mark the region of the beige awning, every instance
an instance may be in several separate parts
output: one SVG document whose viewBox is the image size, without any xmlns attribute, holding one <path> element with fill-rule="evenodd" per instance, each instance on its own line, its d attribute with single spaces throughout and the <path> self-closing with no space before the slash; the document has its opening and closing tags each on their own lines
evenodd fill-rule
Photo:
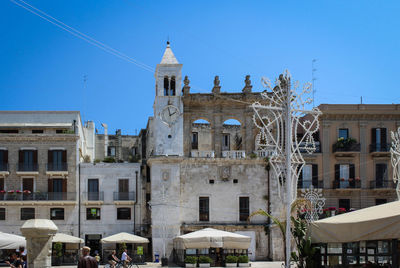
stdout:
<svg viewBox="0 0 400 268">
<path fill-rule="evenodd" d="M 26 249 L 26 241 L 25 237 L 24 237 L 17 235 L 6 233 L 0 232 L 0 249 L 17 249 L 20 247 L 25 247 Z"/>
<path fill-rule="evenodd" d="M 84 240 L 78 237 L 77 237 L 62 233 L 56 233 L 53 237 L 52 242 L 54 243 L 58 242 L 65 243 L 73 243 L 77 244 L 85 242 L 84 241 Z"/>
<path fill-rule="evenodd" d="M 336 243 L 355 242 L 359 241 L 370 240 L 400 239 L 400 201 L 396 201 L 385 204 L 358 210 L 324 219 L 315 222 L 311 224 L 310 232 L 313 243 Z"/>
<path fill-rule="evenodd" d="M 117 233 L 117 234 L 106 237 L 100 240 L 102 244 L 103 243 L 149 243 L 149 240 L 146 238 L 131 234 L 124 232 L 120 232 L 122 233 Z"/>
<path fill-rule="evenodd" d="M 178 249 L 191 249 L 198 248 L 196 249 L 216 247 L 214 248 L 237 249 L 247 249 L 250 247 L 251 237 L 246 236 L 230 232 L 223 231 L 211 228 L 206 228 L 201 230 L 193 232 L 183 235 L 174 238 L 174 247 Z"/>
</svg>

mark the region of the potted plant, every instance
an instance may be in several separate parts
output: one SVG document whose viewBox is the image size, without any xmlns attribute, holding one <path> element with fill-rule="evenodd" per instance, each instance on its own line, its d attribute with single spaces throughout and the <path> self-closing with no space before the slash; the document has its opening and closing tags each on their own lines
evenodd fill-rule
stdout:
<svg viewBox="0 0 400 268">
<path fill-rule="evenodd" d="M 210 265 L 212 261 L 212 259 L 210 257 L 206 256 L 200 256 L 198 260 L 199 262 L 199 267 L 207 268 L 211 266 Z"/>
<path fill-rule="evenodd" d="M 228 255 L 225 260 L 226 266 L 227 267 L 237 267 L 238 258 L 237 256 L 229 255 Z"/>
<path fill-rule="evenodd" d="M 238 257 L 239 267 L 249 267 L 249 260 L 247 255 L 241 255 Z"/>
<path fill-rule="evenodd" d="M 185 261 L 184 259 L 185 265 L 185 267 L 188 268 L 195 268 L 197 263 L 197 257 L 193 256 L 186 256 Z"/>
<path fill-rule="evenodd" d="M 61 242 L 57 242 L 55 243 L 54 244 L 54 248 L 55 254 L 54 265 L 56 266 L 60 266 L 61 264 L 61 259 L 63 254 L 62 253 L 62 244 Z"/>
</svg>

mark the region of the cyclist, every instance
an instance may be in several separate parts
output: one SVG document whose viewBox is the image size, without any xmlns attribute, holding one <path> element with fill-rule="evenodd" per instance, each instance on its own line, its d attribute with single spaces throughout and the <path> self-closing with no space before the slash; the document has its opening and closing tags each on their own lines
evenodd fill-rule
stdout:
<svg viewBox="0 0 400 268">
<path fill-rule="evenodd" d="M 126 248 L 122 254 L 121 259 L 122 263 L 123 261 L 123 266 L 124 268 L 128 267 L 128 265 L 132 259 L 128 256 L 127 251 L 127 250 Z"/>
<path fill-rule="evenodd" d="M 117 263 L 120 261 L 117 257 L 116 255 L 116 251 L 114 249 L 111 254 L 108 257 L 108 261 L 110 265 L 110 268 L 115 268 Z"/>
</svg>

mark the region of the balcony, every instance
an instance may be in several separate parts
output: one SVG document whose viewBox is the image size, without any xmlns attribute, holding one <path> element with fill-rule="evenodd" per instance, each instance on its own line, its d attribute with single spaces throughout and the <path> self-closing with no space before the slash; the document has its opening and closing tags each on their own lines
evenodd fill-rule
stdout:
<svg viewBox="0 0 400 268">
<path fill-rule="evenodd" d="M 370 189 L 392 189 L 396 187 L 395 183 L 391 180 L 373 180 L 375 181 L 370 181 Z"/>
<path fill-rule="evenodd" d="M 75 201 L 76 193 L 72 192 L 36 192 L 32 193 L 30 192 L 28 193 L 17 190 L 15 191 L 9 191 L 2 193 L 0 191 L 0 201 Z"/>
<path fill-rule="evenodd" d="M 240 150 L 236 151 L 222 151 L 222 158 L 237 159 L 242 159 L 246 157 L 245 151 L 243 150 Z"/>
<path fill-rule="evenodd" d="M 3 176 L 9 175 L 9 167 L 8 163 L 0 163 L 0 177 L 5 177 Z"/>
<path fill-rule="evenodd" d="M 136 200 L 135 192 L 115 192 L 114 191 L 113 196 L 114 203 L 119 204 L 134 204 Z"/>
<path fill-rule="evenodd" d="M 62 162 L 60 163 L 48 163 L 46 166 L 46 175 L 55 176 L 67 176 L 68 174 L 68 165 L 66 162 Z"/>
<path fill-rule="evenodd" d="M 360 143 L 357 143 L 355 139 L 349 138 L 345 139 L 341 138 L 339 138 L 336 143 L 332 145 L 332 151 L 335 155 L 337 157 L 351 157 L 355 156 L 355 154 L 360 152 Z"/>
<path fill-rule="evenodd" d="M 298 183 L 298 189 L 305 189 L 309 188 L 311 184 L 312 184 L 314 188 L 323 189 L 323 180 L 319 180 L 318 182 L 313 184 L 311 181 L 304 181 L 304 180 Z"/>
<path fill-rule="evenodd" d="M 369 149 L 370 149 L 369 151 L 372 155 L 373 156 L 389 156 L 390 152 L 390 144 L 384 143 L 372 143 L 374 144 L 370 144 Z"/>
<path fill-rule="evenodd" d="M 18 163 L 17 168 L 17 174 L 20 175 L 37 175 L 39 174 L 38 169 L 38 164 L 36 163 Z"/>
<path fill-rule="evenodd" d="M 102 192 L 83 192 L 83 200 L 88 201 L 103 201 L 104 199 L 104 192 L 100 191 Z"/>
<path fill-rule="evenodd" d="M 256 150 L 258 151 L 254 151 L 254 155 L 255 154 L 257 158 L 264 158 L 272 156 L 272 154 L 275 152 L 271 150 L 270 151 L 266 151 Z"/>
<path fill-rule="evenodd" d="M 194 158 L 214 158 L 215 156 L 215 155 L 214 151 L 203 151 L 195 150 L 191 150 L 191 157 Z"/>
<path fill-rule="evenodd" d="M 347 180 L 337 180 L 333 181 L 333 189 L 360 189 L 361 187 L 361 181 L 359 180 L 353 179 L 349 179 Z"/>
<path fill-rule="evenodd" d="M 299 147 L 300 153 L 307 154 L 308 154 L 308 151 L 306 149 L 307 145 L 306 142 L 302 142 Z M 321 146 L 319 141 L 315 141 L 315 151 L 311 152 L 314 153 L 321 153 Z"/>
</svg>

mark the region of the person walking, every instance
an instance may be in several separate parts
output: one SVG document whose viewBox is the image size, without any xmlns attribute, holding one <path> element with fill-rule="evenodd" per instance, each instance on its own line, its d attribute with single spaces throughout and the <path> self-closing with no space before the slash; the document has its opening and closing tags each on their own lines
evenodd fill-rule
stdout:
<svg viewBox="0 0 400 268">
<path fill-rule="evenodd" d="M 91 249 L 89 247 L 85 246 L 82 249 L 82 256 L 79 260 L 77 268 L 98 268 L 98 264 L 95 258 L 89 255 Z"/>
</svg>

